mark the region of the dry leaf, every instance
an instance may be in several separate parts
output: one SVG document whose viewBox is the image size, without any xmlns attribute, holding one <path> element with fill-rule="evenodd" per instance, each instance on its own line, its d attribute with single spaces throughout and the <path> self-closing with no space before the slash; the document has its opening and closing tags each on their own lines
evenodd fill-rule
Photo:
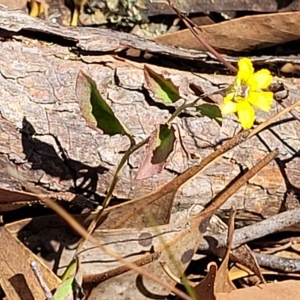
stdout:
<svg viewBox="0 0 300 300">
<path fill-rule="evenodd" d="M 196 285 L 194 289 L 199 300 L 200 299 L 211 300 L 215 300 L 216 298 L 214 289 L 215 285 L 215 281 L 217 272 L 217 266 L 215 262 L 211 262 L 208 266 L 208 272 L 204 279 L 198 284 Z"/>
<path fill-rule="evenodd" d="M 67 192 L 62 192 L 47 194 L 36 194 L 28 192 L 2 188 L 0 188 L 0 212 L 4 212 L 17 209 L 26 206 L 32 205 L 37 203 L 42 204 L 43 202 L 42 198 L 47 197 L 55 201 L 57 200 L 61 201 L 66 201 L 71 202 L 77 198 L 75 194 Z M 83 201 L 83 197 L 78 197 Z"/>
<path fill-rule="evenodd" d="M 298 299 L 300 292 L 299 281 L 293 280 L 287 280 L 287 281 L 265 284 L 260 286 L 256 286 L 243 289 L 239 289 L 231 292 L 230 294 L 226 293 L 220 293 L 216 294 L 218 300 L 242 300 L 249 299 L 272 300 L 282 300 L 280 299 L 289 300 L 293 300 Z"/>
<path fill-rule="evenodd" d="M 3 212 L 13 210 L 36 203 L 40 203 L 41 201 L 38 197 L 38 196 L 32 193 L 1 188 L 0 189 L 0 212 Z"/>
<path fill-rule="evenodd" d="M 295 63 L 294 64 L 292 63 L 285 63 L 280 69 L 280 71 L 284 73 L 288 73 L 292 75 L 299 75 L 300 73 L 300 65 Z"/>
<path fill-rule="evenodd" d="M 252 271 L 253 271 L 255 275 L 259 278 L 261 282 L 265 283 L 265 280 L 262 274 L 259 266 L 255 258 L 252 253 L 250 248 L 246 245 L 242 245 L 242 246 L 232 250 L 230 258 L 233 261 L 240 263 L 248 268 Z"/>
<path fill-rule="evenodd" d="M 174 285 L 174 282 L 162 271 L 161 263 L 166 264 L 172 274 L 176 277 L 180 277 L 191 260 L 200 243 L 207 226 L 207 222 L 218 207 L 219 207 L 239 188 L 253 176 L 272 159 L 276 156 L 277 151 L 273 151 L 262 160 L 254 167 L 230 186 L 227 190 L 220 194 L 210 206 L 202 212 L 191 218 L 180 222 L 181 228 L 180 233 L 174 236 L 170 243 L 166 243 L 162 240 L 161 244 L 158 249 L 153 248 L 153 253 L 147 255 L 145 261 L 146 265 L 142 267 L 164 281 Z M 141 276 L 136 276 L 133 271 L 122 274 L 128 270 L 122 267 L 114 271 L 114 275 L 121 274 L 117 277 L 111 278 L 100 284 L 99 287 L 93 290 L 91 299 L 96 299 L 100 297 L 108 300 L 113 291 L 113 286 L 121 282 L 125 282 L 124 286 L 133 286 Z M 169 291 L 162 286 L 158 286 L 148 279 L 141 280 L 142 288 L 138 286 L 135 294 L 133 289 L 122 289 L 118 292 L 120 296 L 131 299 L 139 298 L 137 299 L 146 299 L 150 297 L 166 295 Z M 87 281 L 92 285 L 100 281 L 98 276 L 90 276 Z M 152 236 L 144 236 L 150 246 Z M 105 279 L 107 271 L 101 275 L 101 280 Z M 136 264 L 141 265 L 139 261 L 135 261 Z"/>
<path fill-rule="evenodd" d="M 145 247 L 145 251 L 138 251 L 140 250 L 130 239 L 128 245 L 132 253 L 132 249 L 136 249 L 137 253 L 149 252 L 145 255 L 140 260 L 135 262 L 139 265 L 142 260 L 145 262 L 142 268 L 155 275 L 163 281 L 173 285 L 175 284 L 164 271 L 161 266 L 161 262 L 166 263 L 171 272 L 177 277 L 181 277 L 194 255 L 209 223 L 211 213 L 201 213 L 191 219 L 182 221 L 178 224 L 173 224 L 172 234 L 169 241 L 165 239 L 165 236 L 161 234 L 162 227 L 153 228 L 154 234 L 145 233 L 146 227 L 140 231 L 140 238 L 137 242 Z M 151 280 L 143 278 L 132 271 L 119 275 L 122 269 L 122 266 L 119 270 L 115 270 L 114 277 L 106 280 L 93 290 L 90 299 L 95 299 L 101 295 L 101 299 L 108 299 L 115 289 L 114 297 L 118 298 L 139 299 L 148 299 L 148 295 L 168 295 L 169 291 L 162 286 L 159 286 Z M 86 276 L 83 283 L 88 283 L 88 290 L 91 290 L 91 285 L 95 283 L 97 276 Z M 122 282 L 123 289 L 116 290 L 115 288 L 117 282 Z M 138 281 L 137 289 L 128 289 L 127 286 L 134 286 Z M 108 272 L 104 271 L 100 276 L 104 279 Z M 158 242 L 158 246 L 152 245 L 155 240 Z M 121 235 L 122 239 L 128 241 L 127 238 Z M 82 287 L 87 288 L 85 284 Z M 104 257 L 102 255 L 97 257 Z"/>
<path fill-rule="evenodd" d="M 8 297 L 15 300 L 32 299 L 44 299 L 45 295 L 39 283 L 30 266 L 31 261 L 38 261 L 38 258 L 32 254 L 30 250 L 25 247 L 21 242 L 11 235 L 11 233 L 4 227 L 0 227 L 0 241 L 1 239 L 0 248 L 0 283 L 2 288 Z M 51 290 L 55 289 L 60 283 L 60 279 L 51 272 L 43 263 L 39 263 L 39 265 L 45 281 L 50 289 Z"/>
<path fill-rule="evenodd" d="M 239 52 L 259 47 L 259 48 L 263 48 L 292 41 L 299 39 L 300 25 L 300 12 L 291 12 L 289 13 L 282 13 L 259 15 L 255 15 L 239 18 L 216 24 L 203 26 L 199 27 L 199 32 L 203 38 L 207 40 L 211 46 L 217 49 L 225 51 L 234 51 Z M 192 35 L 188 29 L 156 37 L 155 40 L 164 44 L 190 49 L 206 51 L 202 44 Z"/>
<path fill-rule="evenodd" d="M 226 253 L 224 257 L 221 265 L 217 272 L 215 281 L 214 290 L 216 293 L 221 292 L 231 292 L 231 291 L 236 289 L 235 285 L 233 283 L 230 278 L 228 270 L 229 261 L 232 242 L 234 230 L 234 220 L 236 212 L 232 208 L 231 211 L 229 222 L 227 238 L 227 246 Z"/>
</svg>

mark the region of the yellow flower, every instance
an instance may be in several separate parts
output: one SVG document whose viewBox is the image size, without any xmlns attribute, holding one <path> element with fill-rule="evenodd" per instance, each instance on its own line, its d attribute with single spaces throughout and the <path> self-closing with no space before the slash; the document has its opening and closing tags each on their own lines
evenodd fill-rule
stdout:
<svg viewBox="0 0 300 300">
<path fill-rule="evenodd" d="M 241 58 L 238 63 L 239 70 L 234 83 L 229 88 L 226 95 L 221 109 L 223 114 L 229 114 L 237 112 L 238 117 L 242 127 L 247 130 L 252 127 L 255 120 L 255 112 L 253 106 L 267 112 L 269 111 L 273 100 L 273 92 L 263 91 L 272 83 L 272 77 L 269 70 L 263 69 L 254 73 L 254 69 L 251 60 L 247 58 Z"/>
</svg>

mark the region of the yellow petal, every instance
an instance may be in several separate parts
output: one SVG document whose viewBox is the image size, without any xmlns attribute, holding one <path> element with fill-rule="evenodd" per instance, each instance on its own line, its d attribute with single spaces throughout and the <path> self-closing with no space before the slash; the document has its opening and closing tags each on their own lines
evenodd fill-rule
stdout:
<svg viewBox="0 0 300 300">
<path fill-rule="evenodd" d="M 238 77 L 237 76 L 234 82 L 234 84 L 235 88 L 241 86 L 242 84 L 242 82 L 240 78 Z M 240 76 L 242 76 L 241 73 Z"/>
<path fill-rule="evenodd" d="M 255 112 L 252 106 L 246 101 L 243 101 L 238 103 L 237 108 L 238 108 L 237 112 L 239 120 L 243 129 L 248 129 L 252 127 L 254 123 L 255 119 Z"/>
<path fill-rule="evenodd" d="M 254 73 L 254 69 L 251 60 L 248 58 L 243 58 L 239 60 L 238 65 L 239 70 L 238 71 L 237 78 L 243 82 L 246 83 L 250 76 Z"/>
<path fill-rule="evenodd" d="M 256 91 L 255 90 L 267 88 L 271 83 L 273 78 L 272 77 L 269 70 L 265 69 L 263 69 L 259 71 L 254 73 L 248 80 L 247 84 L 250 88 L 250 90 Z"/>
<path fill-rule="evenodd" d="M 232 99 L 233 99 L 235 94 L 233 93 L 228 93 L 224 98 L 224 102 L 232 101 Z"/>
<path fill-rule="evenodd" d="M 272 103 L 273 99 L 273 93 L 271 92 L 251 92 L 250 90 L 247 100 L 248 101 L 253 105 L 262 110 L 267 112 L 270 111 L 270 107 Z"/>
<path fill-rule="evenodd" d="M 237 103 L 230 101 L 224 101 L 224 102 L 221 108 L 222 114 L 229 114 L 233 113 L 237 111 Z"/>
</svg>

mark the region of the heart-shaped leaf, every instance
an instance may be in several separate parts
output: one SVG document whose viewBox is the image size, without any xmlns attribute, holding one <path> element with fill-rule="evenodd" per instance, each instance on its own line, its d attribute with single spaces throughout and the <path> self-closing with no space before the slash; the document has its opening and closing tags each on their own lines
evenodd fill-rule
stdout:
<svg viewBox="0 0 300 300">
<path fill-rule="evenodd" d="M 124 127 L 114 114 L 110 107 L 102 97 L 98 90 L 95 82 L 87 75 L 81 71 L 80 71 L 77 77 L 76 84 L 76 93 L 79 103 L 81 111 L 83 117 L 87 122 L 90 127 L 94 129 L 98 128 L 102 130 L 106 134 L 112 135 L 119 134 L 125 135 L 130 135 L 128 129 Z"/>
<path fill-rule="evenodd" d="M 160 101 L 167 104 L 173 103 L 180 99 L 179 90 L 169 79 L 165 79 L 162 75 L 157 73 L 145 65 L 144 68 L 145 83 L 145 87 L 149 92 L 154 99 Z"/>
<path fill-rule="evenodd" d="M 158 125 L 152 133 L 150 137 L 149 141 L 147 145 L 146 156 L 137 173 L 136 178 L 137 180 L 144 179 L 151 177 L 159 173 L 163 170 L 164 166 L 166 163 L 169 156 L 172 152 L 174 148 L 174 144 L 176 140 L 175 134 L 175 130 L 172 126 L 170 129 L 167 125 Z"/>
<path fill-rule="evenodd" d="M 197 105 L 197 110 L 202 116 L 206 116 L 212 119 L 215 119 L 218 123 L 220 126 L 222 123 L 222 116 L 221 111 L 219 106 L 211 104 L 206 103 L 198 106 Z"/>
</svg>

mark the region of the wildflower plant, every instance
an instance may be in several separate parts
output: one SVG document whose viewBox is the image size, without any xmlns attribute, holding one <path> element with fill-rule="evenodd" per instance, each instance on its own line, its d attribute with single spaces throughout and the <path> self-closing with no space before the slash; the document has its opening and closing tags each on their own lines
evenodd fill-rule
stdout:
<svg viewBox="0 0 300 300">
<path fill-rule="evenodd" d="M 273 99 L 273 93 L 266 90 L 273 80 L 269 70 L 264 69 L 254 72 L 254 69 L 251 60 L 247 58 L 241 58 L 238 63 L 238 72 L 234 82 L 228 89 L 221 108 L 222 114 L 227 114 L 236 113 L 243 128 L 248 129 L 253 126 L 255 119 L 255 111 L 253 106 L 258 108 L 266 112 L 269 112 Z"/>
</svg>

